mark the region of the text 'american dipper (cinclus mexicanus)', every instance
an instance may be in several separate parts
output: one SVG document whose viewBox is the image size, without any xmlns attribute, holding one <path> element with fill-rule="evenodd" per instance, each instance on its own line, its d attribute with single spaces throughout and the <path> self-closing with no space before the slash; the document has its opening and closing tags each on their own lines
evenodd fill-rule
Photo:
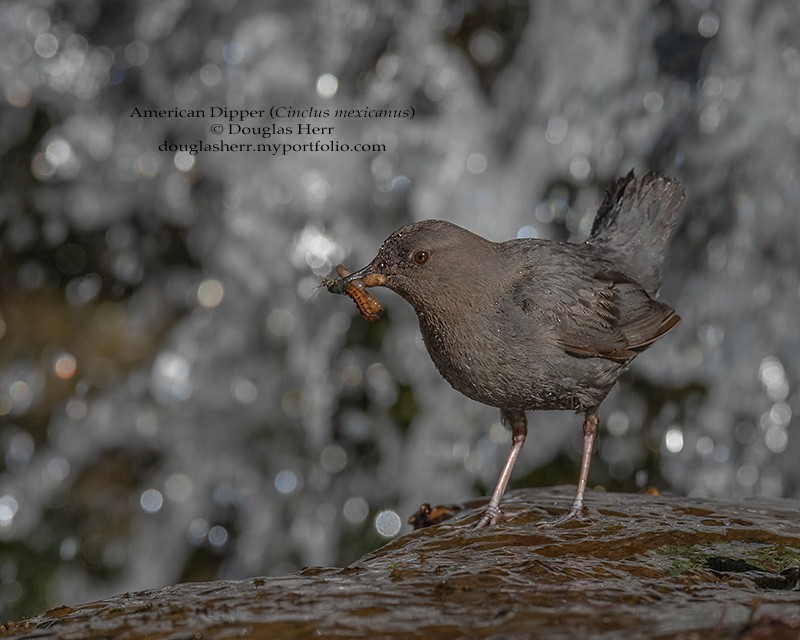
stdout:
<svg viewBox="0 0 800 640">
<path fill-rule="evenodd" d="M 454 388 L 470 398 L 500 409 L 503 422 L 512 431 L 512 446 L 486 510 L 477 526 L 493 525 L 501 518 L 500 501 L 527 433 L 526 410 L 572 410 L 584 412 L 584 443 L 577 493 L 570 511 L 555 522 L 563 522 L 581 511 L 598 424 L 597 408 L 620 376 L 638 354 L 677 325 L 680 318 L 669 306 L 657 301 L 665 245 L 675 225 L 684 193 L 678 181 L 651 173 L 637 179 L 632 172 L 611 184 L 600 206 L 588 240 L 582 244 L 527 238 L 495 243 L 446 221 L 426 220 L 400 228 L 388 237 L 371 263 L 360 270 L 327 283 L 329 290 L 350 295 L 358 304 L 366 286 L 385 286 L 403 296 L 415 309 L 426 348 L 440 373 Z"/>
</svg>

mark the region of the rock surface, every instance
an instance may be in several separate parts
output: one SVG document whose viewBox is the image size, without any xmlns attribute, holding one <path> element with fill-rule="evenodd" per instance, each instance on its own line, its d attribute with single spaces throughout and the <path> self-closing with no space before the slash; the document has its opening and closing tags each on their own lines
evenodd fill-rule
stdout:
<svg viewBox="0 0 800 640">
<path fill-rule="evenodd" d="M 504 502 L 507 521 L 493 528 L 476 530 L 469 526 L 480 517 L 481 508 L 467 509 L 444 523 L 403 535 L 346 568 L 313 568 L 285 577 L 186 584 L 119 596 L 90 604 L 60 607 L 24 621 L 7 623 L 0 628 L 1 638 L 236 638 L 518 638 L 800 638 L 800 500 L 717 501 L 644 495 L 589 493 L 583 517 L 557 527 L 541 527 L 541 522 L 569 507 L 571 488 L 511 491 Z"/>
</svg>

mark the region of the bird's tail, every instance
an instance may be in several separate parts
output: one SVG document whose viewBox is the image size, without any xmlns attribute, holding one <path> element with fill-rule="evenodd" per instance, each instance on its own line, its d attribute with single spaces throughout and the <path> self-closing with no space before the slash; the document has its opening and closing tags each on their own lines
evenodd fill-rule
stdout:
<svg viewBox="0 0 800 640">
<path fill-rule="evenodd" d="M 629 277 L 635 280 L 652 296 L 656 296 L 661 284 L 661 272 L 665 246 L 677 221 L 677 214 L 684 197 L 683 189 L 677 180 L 660 176 L 651 172 L 637 179 L 632 171 L 626 176 L 618 179 L 609 187 L 599 208 L 587 243 L 600 248 L 617 267 Z"/>
</svg>

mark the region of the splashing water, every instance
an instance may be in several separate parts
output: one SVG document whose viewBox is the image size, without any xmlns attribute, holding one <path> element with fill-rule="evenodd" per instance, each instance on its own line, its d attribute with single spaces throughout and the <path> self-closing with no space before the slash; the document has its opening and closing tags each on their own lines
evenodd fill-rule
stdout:
<svg viewBox="0 0 800 640">
<path fill-rule="evenodd" d="M 693 496 L 798 496 L 798 467 L 800 265 L 798 223 L 800 30 L 790 2 L 721 4 L 608 5 L 602 12 L 590 3 L 511 3 L 495 9 L 429 1 L 407 10 L 398 2 L 263 3 L 216 0 L 204 12 L 185 3 L 132 2 L 108 15 L 96 1 L 48 12 L 49 3 L 0 6 L 0 88 L 2 92 L 0 219 L 0 441 L 5 462 L 0 480 L 0 535 L 3 541 L 0 610 L 7 616 L 177 581 L 286 573 L 303 565 L 345 563 L 398 531 L 399 518 L 422 502 L 460 500 L 493 483 L 509 443 L 495 412 L 459 396 L 441 380 L 424 352 L 411 309 L 387 292 L 388 317 L 369 327 L 344 299 L 313 293 L 338 261 L 359 268 L 396 226 L 427 217 L 441 217 L 495 240 L 525 235 L 582 241 L 607 183 L 630 168 L 659 170 L 682 179 L 689 197 L 665 267 L 664 297 L 683 317 L 682 328 L 644 354 L 605 404 L 595 483 L 632 488 L 654 483 Z M 159 144 L 207 139 L 210 118 L 132 118 L 132 108 L 198 110 L 212 106 L 415 109 L 415 118 L 320 120 L 341 141 L 385 144 L 383 152 L 271 154 L 160 152 Z M 579 455 L 580 428 L 574 415 L 533 414 L 534 441 L 524 449 L 519 469 L 544 468 L 565 445 L 571 460 Z M 562 477 L 538 474 L 527 479 L 546 484 Z"/>
</svg>

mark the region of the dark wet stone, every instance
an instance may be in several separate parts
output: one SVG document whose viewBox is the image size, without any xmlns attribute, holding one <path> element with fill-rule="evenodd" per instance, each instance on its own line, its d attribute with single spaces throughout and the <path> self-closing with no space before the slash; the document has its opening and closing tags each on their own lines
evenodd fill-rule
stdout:
<svg viewBox="0 0 800 640">
<path fill-rule="evenodd" d="M 799 500 L 714 501 L 646 495 L 590 493 L 582 516 L 559 527 L 539 528 L 539 523 L 563 511 L 571 499 L 571 489 L 510 491 L 504 504 L 508 520 L 492 528 L 472 529 L 483 507 L 468 507 L 445 522 L 404 535 L 346 568 L 313 568 L 285 577 L 187 584 L 124 595 L 89 604 L 61 607 L 21 622 L 9 623 L 0 628 L 1 638 L 210 638 L 255 637 L 291 639 L 310 638 L 621 638 L 800 638 L 800 598 L 796 590 L 800 551 Z"/>
</svg>

